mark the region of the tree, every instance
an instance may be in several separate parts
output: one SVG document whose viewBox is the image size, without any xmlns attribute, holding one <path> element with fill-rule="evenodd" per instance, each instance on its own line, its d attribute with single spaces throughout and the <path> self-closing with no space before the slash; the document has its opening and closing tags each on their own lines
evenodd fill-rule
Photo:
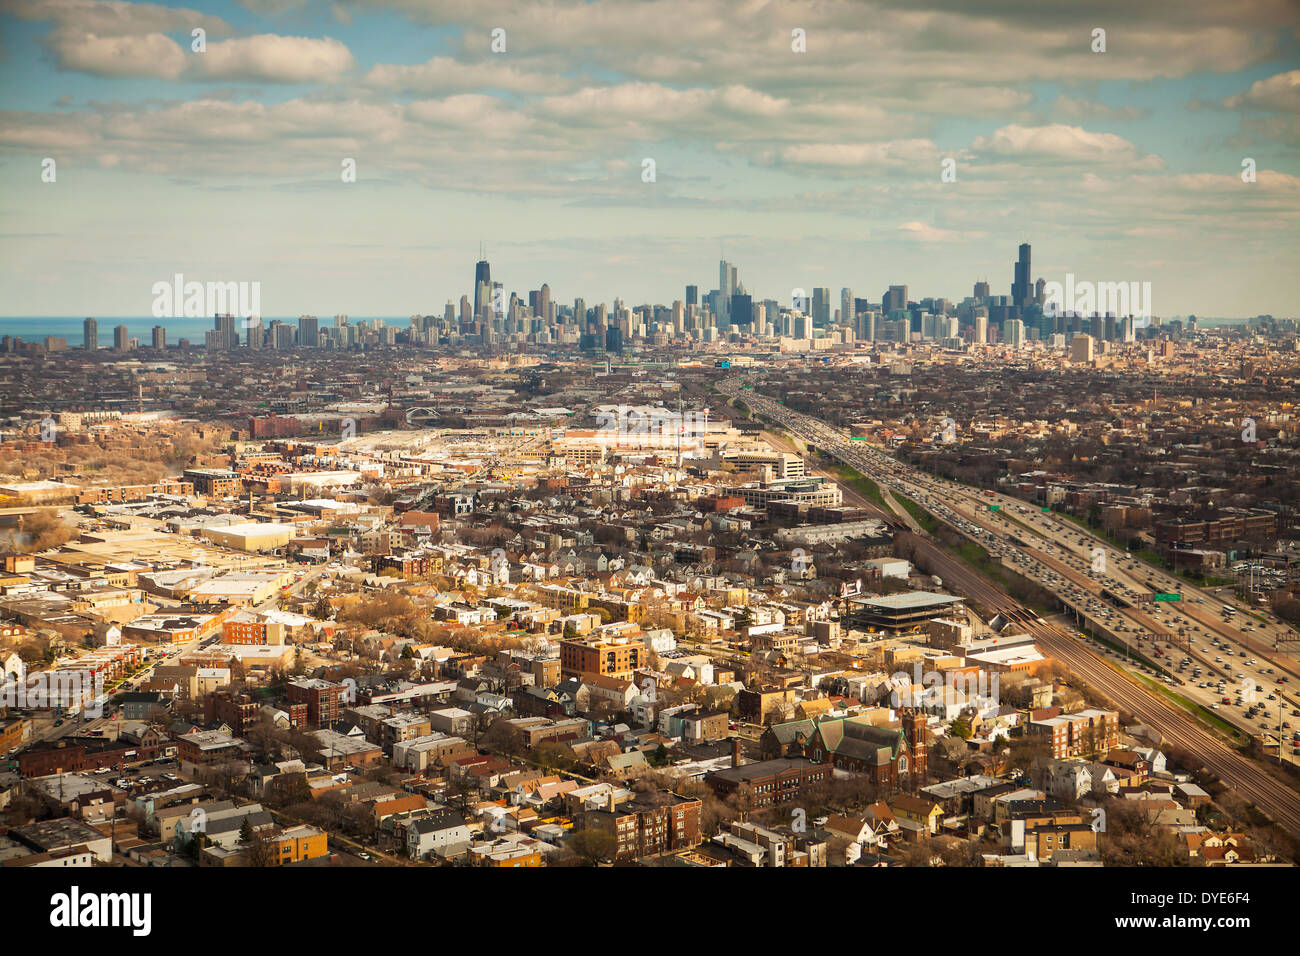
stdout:
<svg viewBox="0 0 1300 956">
<path fill-rule="evenodd" d="M 586 866 L 595 866 L 602 862 L 612 861 L 617 852 L 617 843 L 613 835 L 603 830 L 589 827 L 574 832 L 567 842 L 567 846 Z"/>
</svg>

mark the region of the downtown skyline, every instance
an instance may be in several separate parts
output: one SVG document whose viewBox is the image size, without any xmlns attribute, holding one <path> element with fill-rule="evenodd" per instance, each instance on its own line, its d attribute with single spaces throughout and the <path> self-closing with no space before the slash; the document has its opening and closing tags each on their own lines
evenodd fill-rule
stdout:
<svg viewBox="0 0 1300 956">
<path fill-rule="evenodd" d="M 706 264 L 721 258 L 743 265 L 755 295 L 787 301 L 793 288 L 882 289 L 895 282 L 958 301 L 980 277 L 1006 292 L 1005 249 L 1034 236 L 1036 277 L 1151 282 L 1158 315 L 1287 315 L 1298 289 L 1287 263 L 1300 219 L 1300 78 L 1295 21 L 1288 3 L 1185 4 L 1144 7 L 1104 4 L 1078 15 L 1015 2 L 990 11 L 867 4 L 557 3 L 549 15 L 489 2 L 468 13 L 443 4 L 242 0 L 182 6 L 9 0 L 0 5 L 5 41 L 0 157 L 6 228 L 0 238 L 0 288 L 11 316 L 148 315 L 152 285 L 179 272 L 203 281 L 260 282 L 264 315 L 433 313 L 465 292 L 464 263 L 482 241 L 508 294 L 550 285 L 555 300 L 671 302 L 686 284 L 711 285 Z M 194 26 L 206 29 L 206 52 L 190 53 Z M 40 181 L 45 158 L 56 160 L 56 182 Z M 1093 52 L 1095 28 L 1106 29 L 1106 51 Z M 1255 182 L 1242 182 L 1244 159 L 1254 160 Z M 339 174 L 355 160 L 355 183 Z"/>
</svg>

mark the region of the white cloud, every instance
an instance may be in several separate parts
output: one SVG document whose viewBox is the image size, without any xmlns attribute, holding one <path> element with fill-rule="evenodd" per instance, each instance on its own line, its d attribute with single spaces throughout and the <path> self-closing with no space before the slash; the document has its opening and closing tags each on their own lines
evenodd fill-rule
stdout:
<svg viewBox="0 0 1300 956">
<path fill-rule="evenodd" d="M 309 38 L 262 34 L 208 44 L 206 53 L 194 55 L 195 73 L 205 79 L 297 83 L 330 83 L 338 80 L 354 66 L 355 61 L 349 49 L 339 41 L 329 38 Z"/>
<path fill-rule="evenodd" d="M 1001 157 L 1012 157 L 1062 163 L 1131 165 L 1143 168 L 1159 168 L 1164 162 L 1157 156 L 1142 153 L 1133 143 L 1115 134 L 1090 132 L 1080 127 L 1060 124 L 1031 127 L 1012 124 L 1000 128 L 990 135 L 978 137 L 972 144 L 973 151 Z"/>
</svg>

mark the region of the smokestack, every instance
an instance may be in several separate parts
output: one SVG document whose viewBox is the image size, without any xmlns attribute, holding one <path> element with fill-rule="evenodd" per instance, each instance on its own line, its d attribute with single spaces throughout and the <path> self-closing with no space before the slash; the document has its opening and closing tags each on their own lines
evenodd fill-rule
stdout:
<svg viewBox="0 0 1300 956">
<path fill-rule="evenodd" d="M 611 814 L 616 813 L 616 804 L 615 791 L 612 786 L 608 794 L 608 809 Z"/>
<path fill-rule="evenodd" d="M 731 764 L 732 768 L 740 767 L 742 762 L 741 749 L 741 743 L 738 737 L 732 737 Z"/>
</svg>

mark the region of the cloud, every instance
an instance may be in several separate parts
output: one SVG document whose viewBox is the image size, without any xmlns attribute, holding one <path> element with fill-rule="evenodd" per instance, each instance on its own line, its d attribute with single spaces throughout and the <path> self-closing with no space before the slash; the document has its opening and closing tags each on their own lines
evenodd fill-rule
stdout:
<svg viewBox="0 0 1300 956">
<path fill-rule="evenodd" d="M 345 45 L 335 39 L 280 36 L 271 33 L 210 43 L 205 53 L 196 55 L 194 73 L 203 79 L 287 83 L 330 83 L 338 80 L 356 65 L 353 56 Z"/>
<path fill-rule="evenodd" d="M 1119 107 L 1112 107 L 1096 101 L 1076 99 L 1061 93 L 1050 109 L 1050 113 L 1054 116 L 1070 119 L 1097 119 L 1115 121 L 1133 121 L 1149 115 L 1151 111 L 1133 106 Z"/>
<path fill-rule="evenodd" d="M 1297 69 L 1254 82 L 1248 90 L 1227 98 L 1223 102 L 1224 107 L 1231 110 L 1244 109 L 1289 113 L 1300 113 L 1300 69 Z"/>
<path fill-rule="evenodd" d="M 411 65 L 377 64 L 365 75 L 363 82 L 369 87 L 400 93 L 438 94 L 493 89 L 530 93 L 553 93 L 568 90 L 574 85 L 573 81 L 551 73 L 529 71 L 509 63 L 463 63 L 451 57 L 435 57 L 422 64 Z"/>
<path fill-rule="evenodd" d="M 94 34 L 77 34 L 61 30 L 51 35 L 48 45 L 60 69 L 105 77 L 150 77 L 175 80 L 188 68 L 188 55 L 177 42 L 162 34 L 98 36 Z"/>
<path fill-rule="evenodd" d="M 1163 160 L 1152 154 L 1144 154 L 1132 143 L 1117 134 L 1089 132 L 1080 127 L 1061 124 L 1028 127 L 1012 124 L 1000 128 L 990 135 L 978 137 L 972 144 L 972 151 L 993 156 L 1062 163 L 1124 165 L 1142 168 L 1163 168 Z"/>
</svg>

